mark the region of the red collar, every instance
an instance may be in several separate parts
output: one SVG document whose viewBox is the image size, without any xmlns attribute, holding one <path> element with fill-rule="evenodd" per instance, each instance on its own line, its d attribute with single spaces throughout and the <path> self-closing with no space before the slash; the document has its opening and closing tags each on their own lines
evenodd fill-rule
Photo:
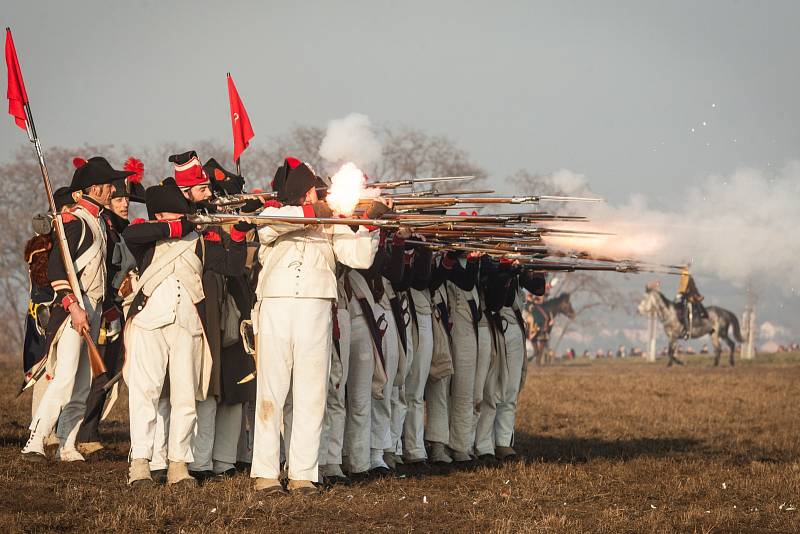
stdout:
<svg viewBox="0 0 800 534">
<path fill-rule="evenodd" d="M 90 213 L 95 217 L 99 217 L 99 214 L 102 209 L 102 207 L 90 198 L 82 197 L 76 202 L 75 207 L 80 207 L 84 209 Z"/>
</svg>

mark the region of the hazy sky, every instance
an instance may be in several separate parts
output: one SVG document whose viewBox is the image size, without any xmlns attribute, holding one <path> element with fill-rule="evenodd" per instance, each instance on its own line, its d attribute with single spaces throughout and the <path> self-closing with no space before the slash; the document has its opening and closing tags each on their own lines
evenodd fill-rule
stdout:
<svg viewBox="0 0 800 534">
<path fill-rule="evenodd" d="M 451 137 L 498 181 L 520 168 L 546 173 L 563 167 L 586 175 L 593 189 L 614 202 L 640 191 L 662 206 L 680 202 L 682 189 L 711 173 L 728 174 L 742 166 L 773 169 L 800 157 L 800 71 L 798 67 L 800 2 L 794 1 L 492 1 L 190 2 L 168 1 L 3 1 L 1 22 L 12 27 L 39 133 L 46 146 L 111 143 L 135 146 L 210 138 L 231 142 L 225 76 L 231 70 L 254 126 L 256 143 L 301 124 L 319 125 L 357 110 L 378 122 L 401 123 Z M 27 141 L 8 116 L 0 132 L 0 159 Z"/>
</svg>

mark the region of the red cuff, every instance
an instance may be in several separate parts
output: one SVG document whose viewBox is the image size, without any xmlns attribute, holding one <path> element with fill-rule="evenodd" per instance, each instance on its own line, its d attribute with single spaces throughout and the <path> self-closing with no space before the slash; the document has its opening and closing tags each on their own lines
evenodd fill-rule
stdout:
<svg viewBox="0 0 800 534">
<path fill-rule="evenodd" d="M 311 204 L 306 204 L 302 206 L 303 214 L 303 216 L 307 218 L 315 218 L 316 216 L 313 205 Z"/>
<path fill-rule="evenodd" d="M 131 222 L 132 226 L 134 224 L 140 224 L 146 222 L 146 220 L 142 218 L 136 218 Z"/>
<path fill-rule="evenodd" d="M 71 304 L 79 302 L 77 298 L 74 294 L 70 293 L 63 297 L 61 303 L 64 310 L 68 311 L 69 308 Z"/>
<path fill-rule="evenodd" d="M 182 225 L 180 220 L 173 220 L 171 221 L 166 221 L 169 227 L 169 238 L 180 238 L 182 230 Z"/>
<path fill-rule="evenodd" d="M 230 232 L 230 236 L 233 242 L 242 242 L 246 239 L 247 232 L 242 231 L 238 230 L 235 228 L 231 228 Z"/>
<path fill-rule="evenodd" d="M 274 208 L 278 208 L 282 207 L 282 205 L 279 201 L 272 199 L 264 202 L 264 207 L 267 208 L 271 207 Z"/>
</svg>

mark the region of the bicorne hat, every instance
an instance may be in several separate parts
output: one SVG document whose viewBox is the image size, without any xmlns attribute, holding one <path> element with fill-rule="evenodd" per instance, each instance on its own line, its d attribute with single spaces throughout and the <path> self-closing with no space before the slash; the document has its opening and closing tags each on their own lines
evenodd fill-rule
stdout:
<svg viewBox="0 0 800 534">
<path fill-rule="evenodd" d="M 115 190 L 112 194 L 112 198 L 128 198 L 132 202 L 144 203 L 145 190 L 141 182 L 143 177 L 144 167 L 142 161 L 135 158 L 131 157 L 124 164 L 123 169 L 135 173 L 123 180 L 115 180 L 112 184 Z"/>
<path fill-rule="evenodd" d="M 76 168 L 69 188 L 71 192 L 75 192 L 84 190 L 94 185 L 100 185 L 110 183 L 116 180 L 123 180 L 134 172 L 114 169 L 106 159 L 102 157 L 97 156 L 89 159 L 84 162 L 78 158 L 74 161 Z"/>
<path fill-rule="evenodd" d="M 211 187 L 215 194 L 220 195 L 231 195 L 243 193 L 244 183 L 244 178 L 225 169 L 212 157 L 202 166 L 209 179 Z"/>
<path fill-rule="evenodd" d="M 308 165 L 295 158 L 287 157 L 282 166 L 278 168 L 272 186 L 274 191 L 276 191 L 280 202 L 286 204 L 290 204 L 299 203 L 309 190 L 317 185 L 317 177 Z"/>
<path fill-rule="evenodd" d="M 154 219 L 156 213 L 162 213 L 167 212 L 171 213 L 190 214 L 192 210 L 189 202 L 185 197 L 173 178 L 167 178 L 158 185 L 148 187 L 145 192 L 145 201 L 148 213 L 150 219 Z"/>
</svg>

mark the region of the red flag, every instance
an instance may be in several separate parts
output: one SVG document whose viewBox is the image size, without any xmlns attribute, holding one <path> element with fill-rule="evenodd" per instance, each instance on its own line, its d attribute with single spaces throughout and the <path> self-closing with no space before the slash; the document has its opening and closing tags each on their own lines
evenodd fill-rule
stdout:
<svg viewBox="0 0 800 534">
<path fill-rule="evenodd" d="M 9 114 L 14 116 L 16 124 L 22 129 L 27 131 L 26 124 L 27 119 L 24 107 L 28 102 L 28 97 L 25 88 L 10 28 L 6 28 L 5 56 L 8 73 L 8 82 L 7 97 L 9 101 Z"/>
<path fill-rule="evenodd" d="M 231 76 L 228 73 L 227 77 L 233 135 L 234 145 L 234 149 L 233 154 L 234 162 L 238 160 L 241 154 L 249 146 L 249 141 L 254 135 L 247 113 L 238 93 Z"/>
</svg>

